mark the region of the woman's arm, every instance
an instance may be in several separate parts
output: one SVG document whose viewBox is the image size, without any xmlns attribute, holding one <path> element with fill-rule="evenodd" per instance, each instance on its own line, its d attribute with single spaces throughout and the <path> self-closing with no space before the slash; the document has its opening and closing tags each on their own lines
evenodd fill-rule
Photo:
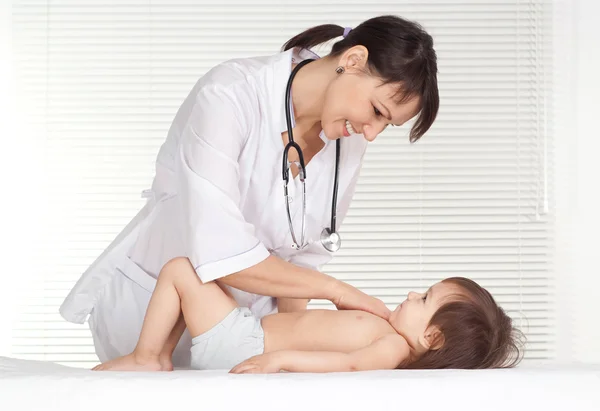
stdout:
<svg viewBox="0 0 600 411">
<path fill-rule="evenodd" d="M 236 273 L 218 279 L 218 281 L 232 287 L 252 293 L 280 298 L 315 299 L 322 299 L 331 301 L 339 309 L 355 309 L 369 312 L 385 319 L 389 319 L 390 311 L 382 301 L 364 293 L 352 286 L 318 271 L 297 266 L 275 256 L 271 255 L 261 262 L 253 266 Z"/>
<path fill-rule="evenodd" d="M 248 292 L 275 297 L 290 298 L 301 298 L 334 300 L 339 293 L 338 289 L 341 285 L 339 281 L 318 271 L 296 266 L 276 256 L 271 255 L 261 262 L 239 272 L 219 278 L 218 281 L 232 287 Z"/>
<path fill-rule="evenodd" d="M 285 298 L 281 297 L 277 299 L 278 313 L 288 313 L 306 311 L 309 299 Z"/>
</svg>

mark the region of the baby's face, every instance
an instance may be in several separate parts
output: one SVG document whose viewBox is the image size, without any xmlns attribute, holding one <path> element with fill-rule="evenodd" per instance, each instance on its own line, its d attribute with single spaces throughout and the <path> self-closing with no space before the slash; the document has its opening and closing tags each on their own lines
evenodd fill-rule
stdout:
<svg viewBox="0 0 600 411">
<path fill-rule="evenodd" d="M 457 293 L 457 287 L 450 283 L 439 282 L 432 286 L 424 293 L 410 292 L 406 300 L 397 307 L 391 314 L 389 321 L 396 331 L 405 338 L 411 347 L 416 348 L 419 346 L 419 338 L 426 333 L 428 324 L 435 313 L 448 298 Z"/>
</svg>

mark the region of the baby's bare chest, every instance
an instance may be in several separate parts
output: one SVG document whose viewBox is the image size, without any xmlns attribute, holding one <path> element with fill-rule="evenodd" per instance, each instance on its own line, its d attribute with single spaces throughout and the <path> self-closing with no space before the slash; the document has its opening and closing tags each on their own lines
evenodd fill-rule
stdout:
<svg viewBox="0 0 600 411">
<path fill-rule="evenodd" d="M 387 321 L 365 312 L 357 311 L 310 310 L 292 321 L 287 321 L 282 317 L 283 321 L 279 324 L 265 322 L 266 332 L 272 342 L 271 346 L 277 349 L 316 350 L 347 352 L 366 347 L 381 336 L 395 332 Z M 290 322 L 287 326 L 283 322 Z"/>
</svg>

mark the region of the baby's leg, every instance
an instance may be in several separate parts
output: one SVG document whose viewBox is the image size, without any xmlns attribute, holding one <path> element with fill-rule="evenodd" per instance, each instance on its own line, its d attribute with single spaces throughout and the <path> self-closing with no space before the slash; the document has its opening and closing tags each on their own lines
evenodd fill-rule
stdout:
<svg viewBox="0 0 600 411">
<path fill-rule="evenodd" d="M 176 324 L 173 328 L 159 356 L 159 361 L 161 365 L 161 369 L 164 371 L 173 371 L 172 356 L 175 349 L 178 343 L 186 328 L 186 324 L 184 319 L 183 312 L 182 312 Z M 221 287 L 224 292 L 233 299 L 233 298 L 230 294 L 225 288 Z M 218 280 L 214 282 L 218 284 Z"/>
<path fill-rule="evenodd" d="M 233 299 L 224 293 L 222 289 L 214 282 L 203 284 L 198 277 L 191 264 L 187 258 L 177 258 L 168 262 L 162 269 L 146 313 L 139 341 L 133 353 L 127 356 L 110 361 L 94 368 L 100 370 L 157 370 L 161 369 L 159 358 L 170 336 L 178 341 L 180 336 L 179 330 L 174 330 L 182 310 L 185 322 L 192 336 L 201 334 L 213 327 L 227 316 L 237 305 Z"/>
<path fill-rule="evenodd" d="M 173 371 L 172 356 L 174 351 L 186 328 L 185 319 L 184 321 L 183 313 L 181 313 L 167 340 L 159 356 L 159 362 L 161 366 L 161 371 Z"/>
</svg>

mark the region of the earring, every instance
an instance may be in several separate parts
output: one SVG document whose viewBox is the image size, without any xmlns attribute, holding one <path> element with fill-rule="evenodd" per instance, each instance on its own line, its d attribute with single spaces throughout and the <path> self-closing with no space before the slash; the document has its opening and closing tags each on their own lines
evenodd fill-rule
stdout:
<svg viewBox="0 0 600 411">
<path fill-rule="evenodd" d="M 336 68 L 336 73 L 340 74 L 344 73 L 345 70 L 344 67 L 340 66 Z"/>
</svg>

